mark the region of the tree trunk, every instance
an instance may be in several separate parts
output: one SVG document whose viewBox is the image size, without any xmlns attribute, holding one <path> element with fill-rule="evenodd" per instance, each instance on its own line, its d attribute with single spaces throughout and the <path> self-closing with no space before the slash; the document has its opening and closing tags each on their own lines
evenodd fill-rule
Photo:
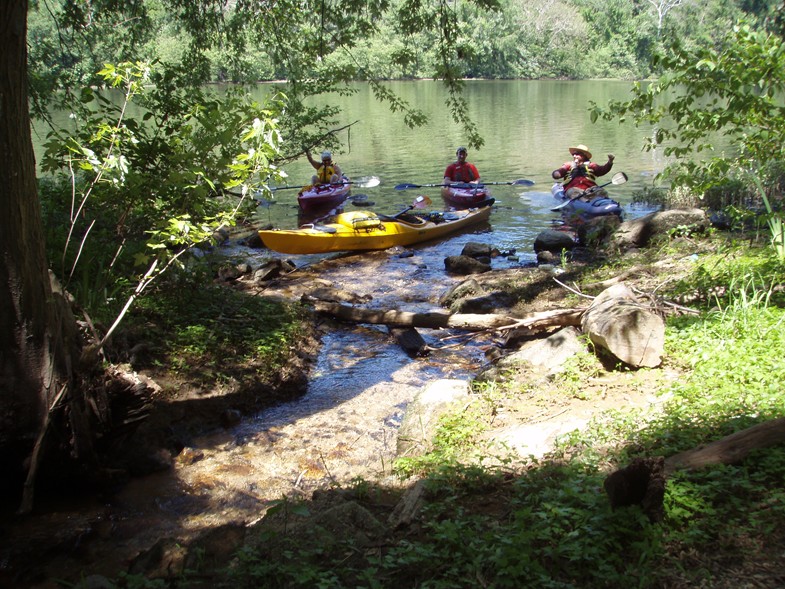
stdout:
<svg viewBox="0 0 785 589">
<path fill-rule="evenodd" d="M 664 514 L 663 501 L 667 477 L 675 471 L 697 469 L 716 464 L 736 464 L 744 460 L 751 451 L 785 443 L 785 418 L 779 418 L 755 425 L 705 445 L 679 453 L 670 457 L 636 458 L 629 465 L 610 474 L 603 483 L 613 508 L 639 504 L 652 522 L 661 521 Z"/>
<path fill-rule="evenodd" d="M 36 171 L 28 106 L 27 83 L 26 23 L 28 0 L 10 0 L 0 5 L 0 178 L 2 213 L 0 223 L 0 386 L 0 467 L 6 491 L 19 492 L 21 477 L 25 476 L 24 462 L 29 456 L 48 413 L 49 406 L 61 390 L 70 386 L 72 345 L 65 339 L 62 328 L 68 320 L 66 307 L 53 295 L 44 246 L 41 213 L 36 184 Z"/>
</svg>

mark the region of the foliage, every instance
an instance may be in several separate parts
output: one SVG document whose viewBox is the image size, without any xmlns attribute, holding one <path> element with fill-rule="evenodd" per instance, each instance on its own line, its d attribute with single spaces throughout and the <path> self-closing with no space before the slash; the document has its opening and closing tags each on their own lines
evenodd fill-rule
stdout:
<svg viewBox="0 0 785 589">
<path fill-rule="evenodd" d="M 688 277 L 675 283 L 673 287 L 674 294 L 680 298 L 689 300 L 693 304 L 699 304 L 708 308 L 715 306 L 726 307 L 740 300 L 760 300 L 780 306 L 785 306 L 785 297 L 778 286 L 785 280 L 785 270 L 775 257 L 771 255 L 774 251 L 759 249 L 742 252 L 738 246 L 729 245 L 726 249 L 717 254 L 703 256 L 700 263 Z"/>
<path fill-rule="evenodd" d="M 770 230 L 772 247 L 780 263 L 785 263 L 785 226 L 782 217 L 774 214 L 768 199 L 761 189 L 762 197 L 766 207 L 767 215 L 766 221 Z"/>
<path fill-rule="evenodd" d="M 252 207 L 250 195 L 263 179 L 282 176 L 273 163 L 281 143 L 274 111 L 247 99 L 240 91 L 231 91 L 219 98 L 201 90 L 181 91 L 173 75 L 160 73 L 145 63 L 124 63 L 117 66 L 106 64 L 101 74 L 111 88 L 122 88 L 122 96 L 105 95 L 87 87 L 82 91 L 80 108 L 72 113 L 73 130 L 53 129 L 48 135 L 41 167 L 49 174 L 42 208 L 52 230 L 48 244 L 54 265 L 69 287 L 81 264 L 100 269 L 104 285 L 92 284 L 85 291 L 74 282 L 76 298 L 94 310 L 106 301 L 88 301 L 86 297 L 134 280 L 141 268 L 155 267 L 144 280 L 152 280 L 190 247 L 210 241 L 215 230 L 232 222 L 233 216 Z M 224 194 L 224 189 L 238 191 L 240 198 Z M 155 80 L 154 89 L 145 85 Z"/>
<path fill-rule="evenodd" d="M 447 413 L 440 418 L 434 433 L 433 446 L 424 456 L 404 457 L 397 459 L 394 465 L 395 472 L 403 478 L 453 467 L 465 461 L 467 451 L 474 446 L 475 442 L 487 425 L 485 418 L 487 411 L 481 410 L 488 401 L 487 397 L 477 401 L 460 413 Z"/>
<path fill-rule="evenodd" d="M 219 286 L 187 286 L 181 282 L 173 282 L 159 289 L 154 297 L 144 297 L 130 314 L 123 337 L 130 338 L 129 348 L 140 341 L 159 350 L 160 362 L 176 373 L 187 367 L 192 379 L 196 373 L 203 386 L 220 383 L 252 368 L 244 379 L 273 381 L 288 357 L 294 341 L 303 334 L 303 315 L 300 307 L 257 297 L 250 297 Z M 226 358 L 232 358 L 232 366 L 226 364 Z"/>
<path fill-rule="evenodd" d="M 602 489 L 605 476 L 634 457 L 668 456 L 785 414 L 780 384 L 785 376 L 785 305 L 777 293 L 784 281 L 781 267 L 769 249 L 743 249 L 726 246 L 715 254 L 702 254 L 694 272 L 680 284 L 662 282 L 658 295 L 675 300 L 689 286 L 705 294 L 701 314 L 669 318 L 666 333 L 666 365 L 658 372 L 679 374 L 666 381 L 655 409 L 643 411 L 621 407 L 603 414 L 586 427 L 560 438 L 556 451 L 539 459 L 492 467 L 481 433 L 505 399 L 524 393 L 519 389 L 483 385 L 473 388 L 477 398 L 465 413 L 446 417 L 432 452 L 418 463 L 425 488 L 423 507 L 412 524 L 376 536 L 355 522 L 334 528 L 314 514 L 320 504 L 284 498 L 275 502 L 261 524 L 247 530 L 251 540 L 227 569 L 177 579 L 177 587 L 416 587 L 610 587 L 719 586 L 760 564 L 761 555 L 780 555 L 785 512 L 785 496 L 781 483 L 785 467 L 785 450 L 780 445 L 753 453 L 741 463 L 673 473 L 667 480 L 664 521 L 652 525 L 638 505 L 612 510 Z M 181 343 L 194 346 L 220 332 L 215 317 L 241 312 L 249 301 L 233 300 L 225 309 L 217 296 L 194 304 L 213 320 L 184 323 L 171 319 L 185 298 L 174 300 L 146 318 L 151 323 L 166 322 L 160 332 L 177 335 L 179 353 L 193 353 Z M 353 488 L 336 490 L 336 495 L 361 506 L 383 523 L 392 506 L 374 502 L 387 488 L 352 482 Z M 556 385 L 566 384 L 565 395 L 605 376 L 598 364 L 580 357 Z"/>
<path fill-rule="evenodd" d="M 779 73 L 785 69 L 785 46 L 780 36 L 762 31 L 755 31 L 748 25 L 735 26 L 727 39 L 719 48 L 705 47 L 688 50 L 677 42 L 655 57 L 654 64 L 664 73 L 650 84 L 635 83 L 633 100 L 625 102 L 613 101 L 605 111 L 594 105 L 591 113 L 593 121 L 601 116 L 607 119 L 632 117 L 636 124 L 652 125 L 654 132 L 645 148 L 650 149 L 665 145 L 664 154 L 677 157 L 677 163 L 669 168 L 668 173 L 674 184 L 692 186 L 703 190 L 722 181 L 732 169 L 754 169 L 770 162 L 785 160 L 785 147 L 780 139 L 785 131 L 785 107 L 780 103 L 785 84 Z M 718 141 L 721 136 L 723 143 L 733 146 L 735 154 L 719 154 L 698 160 L 694 157 L 719 148 Z"/>
</svg>

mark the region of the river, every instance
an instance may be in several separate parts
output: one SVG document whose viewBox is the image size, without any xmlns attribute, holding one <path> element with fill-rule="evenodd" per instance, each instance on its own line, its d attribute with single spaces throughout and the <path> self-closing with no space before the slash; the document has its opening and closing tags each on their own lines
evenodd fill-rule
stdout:
<svg viewBox="0 0 785 589">
<path fill-rule="evenodd" d="M 469 379 L 485 361 L 480 341 L 436 351 L 426 358 L 411 359 L 399 349 L 384 328 L 345 326 L 327 331 L 303 398 L 246 419 L 234 428 L 207 433 L 190 441 L 188 452 L 200 460 L 176 461 L 171 471 L 132 482 L 115 496 L 99 504 L 40 515 L 16 534 L 22 537 L 77 534 L 84 544 L 74 553 L 63 552 L 45 566 L 46 575 L 67 576 L 77 570 L 87 573 L 121 562 L 165 536 L 183 538 L 219 523 L 256 520 L 280 496 L 305 495 L 320 487 L 346 483 L 357 477 L 394 483 L 391 464 L 395 456 L 396 433 L 408 403 L 424 385 L 441 378 Z M 461 279 L 445 273 L 443 258 L 458 253 L 467 241 L 480 241 L 519 252 L 517 257 L 494 259 L 494 268 L 524 267 L 534 263 L 533 239 L 553 222 L 550 172 L 569 158 L 568 146 L 586 143 L 603 164 L 608 153 L 617 155 L 614 171 L 625 171 L 631 180 L 624 186 L 610 188 L 611 195 L 625 205 L 625 216 L 634 217 L 648 211 L 631 207 L 631 192 L 648 184 L 665 163 L 660 154 L 642 152 L 644 131 L 615 123 L 590 124 L 587 109 L 590 99 L 600 103 L 625 97 L 629 84 L 620 82 L 492 81 L 467 83 L 466 96 L 486 143 L 481 149 L 468 152 L 486 182 L 505 182 L 524 177 L 535 181 L 533 186 L 495 186 L 492 192 L 498 203 L 488 226 L 399 253 L 354 254 L 318 276 L 336 287 L 372 297 L 368 305 L 418 311 L 437 308 L 439 296 Z M 364 87 L 344 100 L 345 114 L 338 127 L 357 122 L 341 134 L 345 146 L 333 155 L 351 177 L 377 176 L 382 184 L 364 191 L 379 212 L 396 213 L 418 194 L 427 194 L 440 207 L 438 190 L 396 191 L 395 185 L 404 182 L 422 184 L 439 182 L 458 145 L 466 142 L 441 103 L 445 93 L 436 82 L 390 83 L 403 97 L 426 111 L 431 118 L 427 126 L 412 130 L 373 99 Z M 255 222 L 289 228 L 297 225 L 296 190 L 277 192 L 274 201 L 259 207 Z M 251 250 L 234 239 L 215 253 L 257 265 L 275 255 L 266 250 Z M 287 168 L 293 184 L 305 181 L 313 173 L 307 162 L 300 161 Z M 423 337 L 435 348 L 443 347 L 445 332 L 422 330 Z M 285 256 L 301 268 L 328 256 Z"/>
<path fill-rule="evenodd" d="M 591 100 L 603 106 L 610 100 L 622 100 L 629 97 L 630 83 L 615 81 L 467 81 L 465 91 L 470 113 L 485 141 L 481 149 L 469 149 L 468 160 L 475 164 L 485 182 L 508 182 L 521 178 L 534 180 L 534 186 L 494 186 L 492 192 L 499 205 L 493 219 L 494 240 L 501 249 L 529 250 L 535 235 L 552 221 L 551 171 L 570 159 L 568 147 L 579 144 L 588 145 L 594 156 L 593 161 L 604 164 L 609 153 L 616 155 L 614 171 L 624 171 L 630 179 L 626 185 L 609 187 L 610 195 L 623 204 L 628 218 L 643 214 L 631 205 L 633 192 L 651 185 L 656 174 L 662 171 L 667 162 L 661 151 L 646 152 L 642 148 L 647 130 L 635 128 L 632 124 L 601 121 L 591 124 L 588 109 Z M 389 82 L 389 87 L 410 103 L 423 110 L 429 118 L 428 125 L 412 129 L 375 99 L 365 86 L 358 85 L 356 94 L 340 98 L 345 112 L 334 128 L 350 127 L 337 133 L 344 145 L 333 154 L 334 159 L 351 178 L 377 176 L 382 183 L 375 188 L 357 189 L 353 192 L 366 194 L 380 212 L 393 213 L 408 205 L 418 193 L 428 196 L 441 207 L 438 188 L 396 191 L 394 187 L 402 183 L 427 184 L 440 182 L 446 167 L 455 157 L 456 147 L 466 144 L 466 139 L 444 105 L 445 91 L 439 83 L 431 81 Z M 292 228 L 297 225 L 296 190 L 276 192 L 271 206 L 260 208 L 259 221 Z M 304 158 L 285 168 L 293 185 L 307 182 L 314 171 Z M 256 97 L 262 99 L 270 87 L 262 85 Z"/>
</svg>

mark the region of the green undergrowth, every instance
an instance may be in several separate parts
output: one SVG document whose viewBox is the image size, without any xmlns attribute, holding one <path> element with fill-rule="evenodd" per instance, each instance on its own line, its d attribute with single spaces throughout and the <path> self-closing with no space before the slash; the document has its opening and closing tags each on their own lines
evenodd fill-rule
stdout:
<svg viewBox="0 0 785 589">
<path fill-rule="evenodd" d="M 149 357 L 160 369 L 184 376 L 207 386 L 233 379 L 269 379 L 279 373 L 304 332 L 305 314 L 299 305 L 254 296 L 219 285 L 203 285 L 196 288 L 168 288 L 141 299 L 129 318 L 124 333 L 130 347 L 138 341 L 155 350 Z"/>
<path fill-rule="evenodd" d="M 305 526 L 306 531 L 295 535 L 287 528 L 267 532 L 245 548 L 229 568 L 209 573 L 202 571 L 178 580 L 177 587 L 203 586 L 206 577 L 211 587 L 330 588 L 478 588 L 737 587 L 738 579 L 754 573 L 763 586 L 776 586 L 777 564 L 785 548 L 785 449 L 781 445 L 755 450 L 742 462 L 674 472 L 667 480 L 662 521 L 651 523 L 639 505 L 612 510 L 602 487 L 605 476 L 637 457 L 670 456 L 760 423 L 785 416 L 785 361 L 785 312 L 781 303 L 782 268 L 764 256 L 736 253 L 701 258 L 686 277 L 662 289 L 661 296 L 684 294 L 689 284 L 701 311 L 698 315 L 671 316 L 667 321 L 665 362 L 659 370 L 678 370 L 682 376 L 661 388 L 662 401 L 655 412 L 620 408 L 599 415 L 585 428 L 562 437 L 552 453 L 538 460 L 485 464 L 477 445 L 495 410 L 507 396 L 531 393 L 526 384 L 475 388 L 475 402 L 443 420 L 431 453 L 418 461 L 398 461 L 399 472 L 425 476 L 426 499 L 415 523 L 400 529 L 389 529 L 383 537 L 359 543 L 357 533 L 323 528 L 317 521 Z M 382 490 L 365 481 L 353 498 L 384 522 L 388 513 L 372 499 Z M 585 371 L 584 358 L 563 381 L 578 391 L 582 380 L 596 377 L 596 365 Z"/>
</svg>

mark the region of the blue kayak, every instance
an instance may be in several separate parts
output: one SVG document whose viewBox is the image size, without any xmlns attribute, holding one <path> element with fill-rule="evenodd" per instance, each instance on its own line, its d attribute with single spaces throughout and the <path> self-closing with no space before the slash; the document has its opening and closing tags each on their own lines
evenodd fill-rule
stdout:
<svg viewBox="0 0 785 589">
<path fill-rule="evenodd" d="M 583 197 L 573 200 L 561 209 L 562 213 L 568 217 L 577 216 L 585 220 L 601 216 L 610 215 L 616 215 L 621 217 L 623 213 L 623 208 L 618 202 L 601 194 L 596 196 Z M 551 192 L 555 199 L 560 203 L 566 202 L 568 200 L 565 196 L 562 184 L 557 183 L 553 185 Z"/>
</svg>

